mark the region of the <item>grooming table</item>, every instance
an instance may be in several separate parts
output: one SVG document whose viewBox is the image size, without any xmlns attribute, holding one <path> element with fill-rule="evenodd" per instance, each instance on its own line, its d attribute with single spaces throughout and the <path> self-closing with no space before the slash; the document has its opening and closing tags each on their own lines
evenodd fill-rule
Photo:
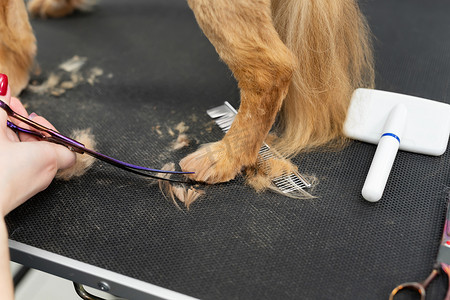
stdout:
<svg viewBox="0 0 450 300">
<path fill-rule="evenodd" d="M 158 299 L 188 296 L 205 299 L 385 299 L 397 284 L 407 281 L 424 280 L 431 270 L 438 250 L 444 218 L 449 181 L 450 154 L 434 157 L 399 151 L 382 200 L 377 203 L 369 203 L 359 194 L 377 146 L 354 141 L 342 151 L 301 154 L 293 159 L 302 173 L 316 175 L 320 181 L 313 193 L 318 198 L 310 200 L 294 200 L 271 192 L 255 193 L 240 177 L 231 182 L 207 187 L 205 196 L 193 204 L 190 211 L 180 210 L 163 197 L 157 186 L 149 180 L 97 161 L 85 175 L 67 182 L 55 180 L 49 188 L 9 214 L 6 219 L 9 231 L 12 260 L 80 283 L 99 288 L 128 299 Z M 38 43 L 38 58 L 42 73 L 31 78 L 40 84 L 52 73 L 63 74 L 58 65 L 76 55 L 88 58 L 80 73 L 87 78 L 92 68 L 102 69 L 93 85 L 83 82 L 58 97 L 26 91 L 20 96 L 29 109 L 46 117 L 63 133 L 69 134 L 73 129 L 92 128 L 100 152 L 128 162 L 157 168 L 168 162 L 176 162 L 202 144 L 220 139 L 224 135 L 205 113 L 208 108 L 220 105 L 226 100 L 238 108 L 239 94 L 235 80 L 202 33 L 184 0 L 102 1 L 92 13 L 78 13 L 62 20 L 32 20 Z M 371 25 L 375 38 L 377 88 L 450 103 L 450 2 L 411 0 L 363 0 L 361 5 Z M 182 120 L 189 128 L 190 146 L 176 151 L 170 149 L 175 137 L 168 133 Z M 429 299 L 443 299 L 447 286 L 445 276 L 440 276 L 427 291 Z M 406 299 L 412 295 L 405 293 L 397 299 Z"/>
</svg>

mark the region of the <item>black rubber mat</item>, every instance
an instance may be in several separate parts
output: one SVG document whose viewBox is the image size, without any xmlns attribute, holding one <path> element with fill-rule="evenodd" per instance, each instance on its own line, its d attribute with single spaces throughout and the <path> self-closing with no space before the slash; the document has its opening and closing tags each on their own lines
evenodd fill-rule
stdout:
<svg viewBox="0 0 450 300">
<path fill-rule="evenodd" d="M 193 205 L 189 212 L 179 210 L 162 196 L 157 187 L 148 180 L 98 162 L 85 176 L 68 182 L 56 181 L 47 189 L 6 217 L 11 239 L 189 295 L 206 299 L 386 299 L 393 288 L 401 282 L 423 280 L 431 270 L 436 256 L 444 222 L 447 188 L 449 181 L 449 154 L 433 157 L 403 152 L 399 153 L 382 200 L 374 204 L 364 201 L 360 192 L 375 149 L 374 145 L 355 142 L 343 151 L 303 154 L 294 159 L 303 173 L 316 175 L 320 182 L 314 193 L 319 198 L 312 200 L 294 200 L 269 192 L 257 194 L 240 179 L 207 188 L 206 195 Z M 206 109 L 220 105 L 227 99 L 238 108 L 239 92 L 231 74 L 199 29 L 191 12 L 184 0 L 105 0 L 91 13 L 79 13 L 63 20 L 32 20 L 39 47 L 38 57 L 43 74 L 33 77 L 40 83 L 53 72 L 62 74 L 57 65 L 75 55 L 88 57 L 81 71 L 86 78 L 93 67 L 104 71 L 92 85 L 85 82 L 59 96 L 39 95 L 27 91 L 21 96 L 29 109 L 45 116 L 64 134 L 76 128 L 91 128 L 97 139 L 99 151 L 128 162 L 154 167 L 178 160 L 201 144 L 219 139 L 222 133 L 205 114 Z M 375 35 L 377 88 L 450 103 L 450 1 L 378 0 L 360 2 Z M 187 133 L 193 141 L 190 147 L 176 151 L 169 150 L 174 139 L 167 130 L 183 120 L 189 127 Z M 430 286 L 428 299 L 443 299 L 447 285 L 445 276 L 441 276 Z"/>
</svg>

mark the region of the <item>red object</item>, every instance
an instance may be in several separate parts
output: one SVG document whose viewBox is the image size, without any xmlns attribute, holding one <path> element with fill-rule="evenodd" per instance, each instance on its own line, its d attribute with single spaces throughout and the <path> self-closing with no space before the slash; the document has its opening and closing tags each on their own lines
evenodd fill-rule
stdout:
<svg viewBox="0 0 450 300">
<path fill-rule="evenodd" d="M 0 74 L 0 96 L 5 96 L 7 92 L 8 86 L 8 79 L 7 75 L 3 74 Z"/>
</svg>

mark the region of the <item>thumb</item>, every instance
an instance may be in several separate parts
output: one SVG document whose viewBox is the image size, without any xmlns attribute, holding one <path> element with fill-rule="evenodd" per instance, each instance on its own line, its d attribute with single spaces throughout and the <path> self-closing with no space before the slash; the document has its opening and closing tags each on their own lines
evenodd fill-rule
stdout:
<svg viewBox="0 0 450 300">
<path fill-rule="evenodd" d="M 76 156 L 74 152 L 69 150 L 67 147 L 58 144 L 48 143 L 48 146 L 54 149 L 54 157 L 56 160 L 58 169 L 65 169 L 72 166 L 76 160 Z M 55 127 L 46 119 L 44 117 L 36 115 L 33 119 L 33 121 L 46 127 L 52 129 L 56 131 Z M 21 135 L 22 142 L 27 142 L 36 141 L 36 138 L 30 135 L 25 134 Z M 46 143 L 48 142 L 40 142 L 42 143 Z"/>
<path fill-rule="evenodd" d="M 10 150 L 14 159 L 14 163 L 10 165 L 8 170 L 9 178 L 9 182 L 8 189 L 5 193 L 7 196 L 9 191 L 11 201 L 6 202 L 6 208 L 4 212 L 8 212 L 21 204 L 25 201 L 48 187 L 52 181 L 58 169 L 70 167 L 75 161 L 75 154 L 60 145 L 39 141 L 34 142 L 22 143 L 12 143 L 13 147 Z"/>
</svg>

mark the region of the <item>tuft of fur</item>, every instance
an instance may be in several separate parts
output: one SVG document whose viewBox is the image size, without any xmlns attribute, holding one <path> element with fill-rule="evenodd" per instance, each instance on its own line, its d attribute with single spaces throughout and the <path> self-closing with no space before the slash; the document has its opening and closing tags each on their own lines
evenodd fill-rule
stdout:
<svg viewBox="0 0 450 300">
<path fill-rule="evenodd" d="M 0 72 L 7 75 L 9 79 L 9 83 L 11 90 L 11 95 L 16 96 L 25 88 L 29 80 L 29 74 L 33 66 L 36 53 L 36 40 L 31 27 L 25 7 L 24 1 L 10 0 L 2 0 L 0 4 Z"/>
<path fill-rule="evenodd" d="M 183 133 L 184 134 L 179 134 L 176 141 L 173 142 L 172 145 L 171 149 L 174 150 L 178 150 L 185 147 L 189 146 L 190 142 L 190 141 L 187 135 Z"/>
<path fill-rule="evenodd" d="M 75 73 L 79 71 L 83 67 L 87 60 L 87 57 L 81 57 L 77 55 L 74 56 L 68 60 L 65 61 L 58 66 L 58 68 L 63 70 L 69 73 Z"/>
<path fill-rule="evenodd" d="M 64 17 L 71 14 L 76 10 L 85 11 L 90 11 L 95 4 L 96 4 L 96 0 L 30 0 L 27 5 L 30 13 L 33 17 L 48 18 L 59 18 Z"/>
<path fill-rule="evenodd" d="M 91 167 L 95 160 L 95 158 L 89 155 L 85 154 L 80 154 L 76 153 L 76 161 L 74 165 L 70 168 L 58 171 L 56 175 L 57 179 L 65 180 L 67 181 L 75 177 L 83 176 L 90 167 Z M 71 135 L 72 138 L 85 145 L 85 147 L 91 149 L 95 149 L 96 145 L 95 137 L 92 133 L 90 127 L 89 129 L 79 130 L 74 130 Z"/>
<path fill-rule="evenodd" d="M 55 96 L 60 96 L 66 92 L 67 90 L 75 88 L 76 86 L 85 82 L 89 83 L 90 85 L 94 85 L 98 80 L 99 76 L 103 75 L 103 70 L 97 67 L 93 67 L 86 72 L 81 72 L 81 69 L 87 61 L 87 57 L 80 57 L 76 55 L 57 66 L 61 70 L 51 72 L 46 80 L 39 84 L 35 81 L 28 85 L 27 90 L 41 95 L 48 94 Z"/>
<path fill-rule="evenodd" d="M 186 209 L 189 210 L 191 205 L 200 197 L 205 194 L 205 191 L 197 189 L 192 186 L 188 188 L 183 184 L 175 184 L 168 181 L 162 180 L 158 180 L 159 187 L 165 198 L 171 200 L 177 208 L 181 209 L 177 201 L 177 200 L 185 205 Z M 172 162 L 164 165 L 160 170 L 171 171 L 175 171 L 175 164 Z M 171 174 L 166 173 L 166 174 L 159 175 L 165 178 L 170 178 Z"/>
<path fill-rule="evenodd" d="M 181 122 L 176 125 L 175 130 L 176 130 L 180 133 L 179 134 L 176 140 L 172 144 L 171 150 L 178 150 L 185 147 L 189 146 L 190 142 L 190 141 L 189 137 L 184 133 L 190 128 L 183 122 Z M 171 136 L 174 136 L 175 134 L 172 129 L 169 128 L 169 131 L 168 131 Z"/>
<path fill-rule="evenodd" d="M 343 127 L 352 92 L 359 87 L 374 87 L 374 77 L 373 58 L 368 25 L 355 0 L 272 0 L 272 12 L 274 25 L 281 39 L 298 59 L 298 67 L 294 70 L 292 80 L 281 110 L 279 127 L 281 135 L 275 146 L 277 150 L 286 155 L 296 154 L 302 150 L 324 145 L 333 140 L 335 145 L 340 146 L 343 139 Z"/>
<path fill-rule="evenodd" d="M 185 133 L 189 128 L 189 126 L 188 126 L 183 122 L 181 122 L 176 125 L 175 130 L 176 130 L 181 134 Z"/>
<path fill-rule="evenodd" d="M 49 77 L 41 84 L 39 85 L 34 85 L 32 84 L 28 85 L 27 89 L 32 92 L 35 93 L 42 95 L 42 94 L 49 93 L 53 94 L 55 91 L 59 91 L 60 88 L 57 86 L 60 84 L 61 76 L 58 75 L 54 73 L 50 73 Z"/>
<path fill-rule="evenodd" d="M 178 185 L 173 185 L 172 188 L 173 193 L 176 198 L 185 205 L 186 209 L 188 210 L 190 209 L 190 205 L 200 197 L 206 193 L 202 190 L 198 190 L 191 186 L 191 187 L 187 188 L 183 186 Z"/>
<path fill-rule="evenodd" d="M 246 168 L 245 173 L 246 183 L 255 189 L 258 194 L 269 189 L 285 196 L 298 199 L 309 199 L 316 198 L 307 191 L 303 189 L 287 192 L 283 190 L 274 184 L 273 180 L 281 176 L 288 176 L 292 173 L 298 173 L 298 168 L 290 160 L 286 159 L 279 155 L 266 160 L 258 158 L 258 164 L 252 167 Z M 311 191 L 317 183 L 317 179 L 313 176 L 308 176 L 307 180 L 312 184 Z M 307 177 L 301 175 L 305 178 Z"/>
</svg>

